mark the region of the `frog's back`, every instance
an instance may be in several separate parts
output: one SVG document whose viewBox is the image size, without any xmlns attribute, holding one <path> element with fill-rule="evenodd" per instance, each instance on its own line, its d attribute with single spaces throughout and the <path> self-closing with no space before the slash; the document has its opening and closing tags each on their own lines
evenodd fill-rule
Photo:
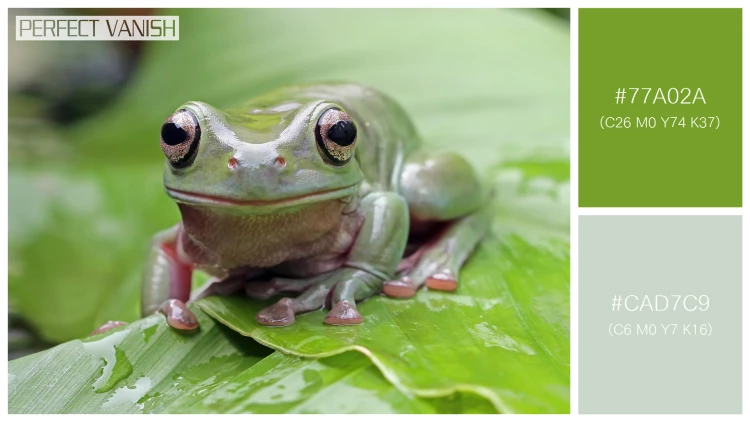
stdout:
<svg viewBox="0 0 750 422">
<path fill-rule="evenodd" d="M 296 102 L 300 104 L 321 100 L 327 100 L 339 103 L 355 122 L 358 131 L 356 157 L 362 170 L 366 182 L 375 190 L 397 191 L 401 169 L 405 157 L 412 151 L 419 148 L 420 141 L 414 126 L 403 108 L 388 96 L 374 89 L 360 85 L 343 83 L 295 85 L 276 90 L 253 101 L 267 104 L 279 104 L 285 102 Z"/>
</svg>

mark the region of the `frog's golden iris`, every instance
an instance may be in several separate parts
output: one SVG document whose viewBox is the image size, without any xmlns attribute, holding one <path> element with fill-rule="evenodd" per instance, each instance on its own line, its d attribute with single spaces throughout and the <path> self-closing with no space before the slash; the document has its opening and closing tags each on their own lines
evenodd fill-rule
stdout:
<svg viewBox="0 0 750 422">
<path fill-rule="evenodd" d="M 169 117 L 162 126 L 161 130 L 160 143 L 162 149 L 170 164 L 177 168 L 187 167 L 193 160 L 201 137 L 201 129 L 197 119 L 194 114 L 187 110 L 181 109 L 176 112 Z"/>
<path fill-rule="evenodd" d="M 317 144 L 327 161 L 335 165 L 342 165 L 348 162 L 354 154 L 357 130 L 355 125 L 346 113 L 336 108 L 332 108 L 324 112 L 319 119 L 315 129 L 315 133 Z"/>
</svg>

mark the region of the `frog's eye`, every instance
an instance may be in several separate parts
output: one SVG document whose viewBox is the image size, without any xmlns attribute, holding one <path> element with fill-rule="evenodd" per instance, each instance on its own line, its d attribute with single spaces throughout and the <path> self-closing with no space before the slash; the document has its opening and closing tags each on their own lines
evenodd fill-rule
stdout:
<svg viewBox="0 0 750 422">
<path fill-rule="evenodd" d="M 161 135 L 160 144 L 164 153 L 171 165 L 177 168 L 187 167 L 194 159 L 201 136 L 201 130 L 195 115 L 188 110 L 182 109 L 174 113 L 166 120 L 161 129 Z"/>
<path fill-rule="evenodd" d="M 337 165 L 342 165 L 347 163 L 351 159 L 354 154 L 355 144 L 357 133 L 356 126 L 346 113 L 337 109 L 329 109 L 320 116 L 315 129 L 315 135 L 318 146 L 325 159 L 332 164 Z"/>
</svg>

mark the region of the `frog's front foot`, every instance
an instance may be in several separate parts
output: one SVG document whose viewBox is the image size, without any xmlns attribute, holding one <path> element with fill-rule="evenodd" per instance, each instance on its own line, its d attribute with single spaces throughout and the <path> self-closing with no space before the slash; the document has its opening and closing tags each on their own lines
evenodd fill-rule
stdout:
<svg viewBox="0 0 750 422">
<path fill-rule="evenodd" d="M 264 309 L 258 313 L 256 319 L 260 324 L 268 326 L 287 326 L 292 324 L 296 320 L 295 315 L 313 310 L 301 305 L 296 299 L 288 298 L 282 298 L 279 302 Z M 324 319 L 324 323 L 331 325 L 354 325 L 362 323 L 363 319 L 357 310 L 355 305 L 345 300 L 336 303 Z M 322 302 L 318 309 L 323 307 Z"/>
<path fill-rule="evenodd" d="M 169 326 L 179 331 L 186 332 L 191 332 L 196 330 L 199 326 L 197 318 L 193 312 L 181 301 L 176 299 L 171 299 L 162 303 L 162 304 L 157 311 L 165 315 Z"/>
<path fill-rule="evenodd" d="M 286 326 L 292 324 L 295 320 L 295 305 L 292 299 L 288 298 L 283 298 L 275 304 L 264 309 L 257 314 L 256 320 L 263 325 L 270 326 Z"/>
<path fill-rule="evenodd" d="M 323 308 L 331 288 L 334 283 L 330 278 L 317 285 L 309 287 L 306 291 L 296 298 L 282 298 L 276 303 L 262 310 L 257 314 L 256 319 L 260 324 L 268 326 L 284 326 L 291 325 L 295 320 L 295 315 L 317 310 Z"/>
<path fill-rule="evenodd" d="M 331 310 L 324 319 L 324 323 L 331 325 L 354 325 L 363 323 L 363 318 L 357 310 L 355 305 L 345 300 L 342 300 L 334 305 Z"/>
<path fill-rule="evenodd" d="M 303 282 L 309 286 L 301 295 L 295 298 L 283 298 L 276 303 L 262 310 L 257 314 L 256 319 L 260 324 L 268 326 L 286 326 L 294 323 L 296 315 L 321 309 L 328 303 L 332 307 L 323 322 L 330 325 L 353 325 L 362 323 L 363 319 L 356 307 L 356 302 L 363 300 L 375 294 L 381 289 L 382 281 L 377 277 L 365 271 L 346 267 L 324 277 L 314 277 L 314 284 L 310 286 L 310 281 Z"/>
</svg>

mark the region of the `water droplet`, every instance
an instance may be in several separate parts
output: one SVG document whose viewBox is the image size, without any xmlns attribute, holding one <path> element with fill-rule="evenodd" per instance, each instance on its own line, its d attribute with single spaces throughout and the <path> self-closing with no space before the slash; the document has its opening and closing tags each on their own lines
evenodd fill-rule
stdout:
<svg viewBox="0 0 750 422">
<path fill-rule="evenodd" d="M 152 383 L 149 377 L 144 376 L 139 378 L 138 378 L 133 386 L 124 386 L 117 389 L 107 401 L 102 404 L 102 409 L 113 409 L 125 405 L 136 405 L 140 411 L 144 408 L 144 404 L 139 402 L 145 395 L 151 387 Z"/>
<path fill-rule="evenodd" d="M 13 389 L 15 387 L 15 383 L 14 382 L 17 377 L 15 374 L 9 373 L 8 374 L 8 387 L 9 391 Z"/>
<path fill-rule="evenodd" d="M 518 352 L 528 355 L 535 355 L 536 353 L 533 348 L 514 338 L 508 335 L 501 333 L 495 325 L 490 326 L 486 321 L 478 324 L 468 330 L 475 338 L 482 340 L 487 347 L 500 347 L 509 351 Z"/>
<path fill-rule="evenodd" d="M 150 413 L 155 408 L 162 406 L 162 393 L 158 392 L 153 392 L 155 393 L 145 395 L 137 402 L 138 408 L 144 413 Z"/>
<path fill-rule="evenodd" d="M 142 331 L 144 342 L 148 343 L 151 337 L 157 332 L 159 325 L 159 320 L 157 319 L 153 319 L 151 325 L 146 326 L 142 328 L 141 333 Z"/>
<path fill-rule="evenodd" d="M 126 337 L 130 330 L 129 328 L 121 331 L 115 332 L 99 340 L 90 342 L 84 342 L 82 347 L 96 359 L 100 359 L 104 361 L 101 376 L 96 380 L 92 386 L 96 392 L 101 393 L 111 390 L 120 381 L 128 376 L 132 373 L 133 368 L 124 351 L 117 347 L 122 340 Z"/>
</svg>

